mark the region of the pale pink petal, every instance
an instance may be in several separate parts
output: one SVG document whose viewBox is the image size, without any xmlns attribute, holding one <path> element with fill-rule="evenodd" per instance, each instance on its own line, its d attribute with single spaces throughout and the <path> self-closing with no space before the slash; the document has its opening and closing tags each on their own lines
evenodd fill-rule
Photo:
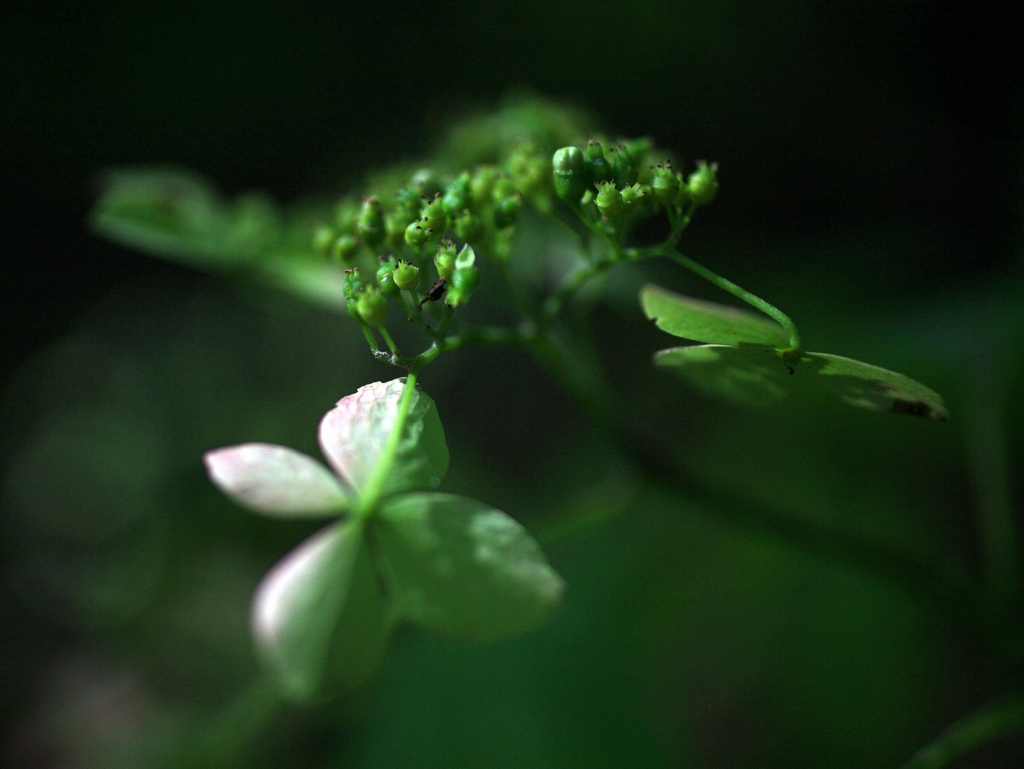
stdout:
<svg viewBox="0 0 1024 769">
<path fill-rule="evenodd" d="M 357 392 L 338 401 L 336 406 L 323 417 L 319 429 L 319 439 L 322 450 L 335 471 L 355 489 L 363 488 L 374 470 L 395 423 L 404 385 L 404 379 L 396 379 L 388 382 L 377 382 L 360 387 Z"/>
<path fill-rule="evenodd" d="M 347 507 L 347 497 L 339 480 L 321 463 L 306 455 L 286 447 L 261 443 L 248 443 L 207 452 L 203 458 L 211 480 L 228 495 L 240 504 L 257 512 L 278 517 L 315 517 L 343 512 Z"/>
</svg>

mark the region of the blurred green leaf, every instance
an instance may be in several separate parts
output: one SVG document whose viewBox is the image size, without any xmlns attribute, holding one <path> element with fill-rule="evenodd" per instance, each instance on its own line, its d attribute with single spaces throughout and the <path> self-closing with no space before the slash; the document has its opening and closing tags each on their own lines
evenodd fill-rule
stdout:
<svg viewBox="0 0 1024 769">
<path fill-rule="evenodd" d="M 307 214 L 291 222 L 285 221 L 273 202 L 263 194 L 247 193 L 232 202 L 226 201 L 210 183 L 198 175 L 174 169 L 142 168 L 111 171 L 105 176 L 103 192 L 91 215 L 91 226 L 103 236 L 148 253 L 212 272 L 240 274 L 261 280 L 311 302 L 337 309 L 343 308 L 343 271 L 312 251 L 312 217 Z"/>
<path fill-rule="evenodd" d="M 565 583 L 550 566 L 538 545 L 520 524 L 506 514 L 477 501 L 460 496 L 430 493 L 401 496 L 384 504 L 374 529 L 379 539 L 381 554 L 395 584 L 396 614 L 446 635 L 479 641 L 489 641 L 525 632 L 546 620 L 559 603 Z"/>
<path fill-rule="evenodd" d="M 925 417 L 939 421 L 947 421 L 948 413 L 941 396 L 926 386 L 902 374 L 849 358 L 825 353 L 806 353 L 801 358 L 801 368 L 807 367 L 819 376 L 822 386 L 837 395 L 846 403 L 862 408 Z"/>
<path fill-rule="evenodd" d="M 941 396 L 917 381 L 896 372 L 844 357 L 823 353 L 803 353 L 798 359 L 784 360 L 780 350 L 757 347 L 734 347 L 726 345 L 700 345 L 662 350 L 655 354 L 655 363 L 672 369 L 703 391 L 749 405 L 762 405 L 780 400 L 794 387 L 800 377 L 812 376 L 815 382 L 850 405 L 871 410 L 925 417 L 944 422 L 949 416 Z"/>
<path fill-rule="evenodd" d="M 325 415 L 320 424 L 320 440 L 323 451 L 337 471 L 358 491 L 364 488 L 377 468 L 395 426 L 405 386 L 405 377 L 385 382 L 376 382 L 359 388 L 357 392 L 338 401 L 337 406 Z M 416 389 L 402 431 L 394 461 L 380 491 L 384 495 L 438 486 L 447 472 L 449 456 L 442 426 L 433 400 L 422 391 Z"/>
<path fill-rule="evenodd" d="M 788 335 L 780 325 L 764 317 L 742 310 L 677 294 L 654 285 L 646 285 L 641 290 L 640 299 L 645 315 L 655 321 L 658 328 L 672 335 L 704 343 L 733 345 L 742 344 L 751 344 L 782 348 L 787 344 Z"/>
<path fill-rule="evenodd" d="M 257 646 L 272 677 L 285 697 L 299 701 L 312 699 L 322 692 L 349 689 L 367 680 L 382 660 L 390 630 L 384 598 L 363 540 L 363 526 L 358 520 L 345 520 L 327 527 L 302 543 L 286 556 L 264 577 L 255 594 L 252 610 L 252 627 Z"/>
<path fill-rule="evenodd" d="M 674 348 L 658 351 L 654 357 L 655 364 L 671 368 L 698 388 L 708 393 L 751 405 L 763 405 L 780 400 L 786 395 L 789 373 L 777 350 L 757 347 L 737 347 L 716 344 Z"/>
</svg>

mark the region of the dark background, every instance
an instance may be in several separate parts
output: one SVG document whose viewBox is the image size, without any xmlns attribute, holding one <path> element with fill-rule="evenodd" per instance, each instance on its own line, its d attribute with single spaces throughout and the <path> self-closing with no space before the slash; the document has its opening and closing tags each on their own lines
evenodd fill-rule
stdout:
<svg viewBox="0 0 1024 769">
<path fill-rule="evenodd" d="M 302 533 L 248 520 L 207 491 L 195 458 L 208 447 L 260 437 L 315 451 L 310 427 L 331 399 L 384 375 L 332 320 L 235 293 L 220 280 L 144 256 L 91 235 L 85 223 L 104 168 L 156 163 L 197 169 L 230 194 L 262 188 L 279 200 L 343 192 L 371 167 L 425 155 L 450 120 L 521 89 L 586 108 L 611 134 L 649 135 L 684 160 L 717 159 L 722 193 L 687 235 L 689 251 L 795 314 L 811 348 L 850 354 L 918 376 L 947 395 L 955 418 L 944 434 L 898 419 L 895 426 L 817 404 L 793 416 L 751 416 L 701 401 L 665 406 L 689 431 L 691 465 L 755 494 L 856 518 L 854 528 L 949 547 L 974 568 L 982 559 L 975 517 L 987 467 L 1021 467 L 1021 317 L 1022 66 L 1019 36 L 997 4 L 805 2 L 293 3 L 258 1 L 196 7 L 133 3 L 8 3 L 0 13 L 4 181 L 2 189 L 4 438 L 4 566 L 5 717 L 15 766 L 155 766 L 152 756 L 220 708 L 251 671 L 244 631 L 245 598 L 257 576 Z M 465 653 L 419 637 L 402 644 L 375 689 L 337 707 L 280 715 L 248 765 L 467 765 L 612 766 L 895 766 L 967 709 L 1020 689 L 1020 668 L 995 657 L 973 628 L 941 621 L 944 612 L 740 530 L 690 522 L 680 531 L 652 500 L 650 516 L 552 553 L 577 589 L 567 623 L 525 645 Z M 501 359 L 470 388 L 460 368 L 445 368 L 434 389 L 461 469 L 452 489 L 481 490 L 520 518 L 538 514 L 516 473 L 526 473 L 557 508 L 567 491 L 528 460 L 566 437 L 557 399 L 527 377 L 507 381 Z M 55 536 L 22 509 L 35 461 L 51 467 L 51 441 L 71 457 L 119 441 L 146 457 L 151 424 L 165 431 L 149 462 L 155 524 L 127 526 L 140 540 L 104 540 L 87 521 Z M 94 584 L 71 564 L 83 551 L 126 567 Z M 538 410 L 562 429 L 519 430 L 496 416 Z M 976 766 L 1014 765 L 1012 746 L 985 754 Z M 623 369 L 648 357 L 650 345 L 611 363 Z M 133 565 L 128 552 L 162 564 L 158 573 Z M 96 509 L 127 486 L 119 481 L 97 496 Z M 1011 475 L 1006 499 L 1019 503 L 1020 485 Z M 88 487 L 89 466 L 73 478 Z"/>
</svg>

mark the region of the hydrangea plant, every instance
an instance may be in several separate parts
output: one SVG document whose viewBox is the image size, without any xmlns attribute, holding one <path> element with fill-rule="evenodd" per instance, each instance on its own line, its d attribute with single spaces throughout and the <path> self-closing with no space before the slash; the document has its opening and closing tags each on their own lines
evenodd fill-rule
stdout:
<svg viewBox="0 0 1024 769">
<path fill-rule="evenodd" d="M 262 515 L 284 518 L 324 518 L 330 521 L 273 567 L 257 587 L 252 610 L 252 634 L 269 674 L 283 696 L 302 701 L 349 689 L 366 680 L 381 663 L 395 624 L 407 622 L 453 637 L 489 641 L 528 631 L 551 617 L 562 597 L 564 584 L 524 526 L 486 503 L 437 491 L 448 467 L 448 452 L 437 408 L 421 387 L 422 372 L 439 357 L 475 346 L 502 346 L 528 350 L 571 392 L 601 431 L 660 481 L 676 472 L 634 433 L 581 350 L 584 346 L 565 310 L 596 281 L 622 265 L 667 259 L 753 308 L 753 312 L 680 295 L 651 284 L 640 289 L 637 309 L 667 334 L 697 343 L 653 352 L 653 361 L 704 392 L 749 404 L 778 402 L 798 380 L 814 381 L 850 406 L 945 422 L 948 412 L 939 394 L 905 375 L 835 354 L 804 351 L 795 322 L 777 307 L 682 253 L 678 245 L 696 215 L 719 191 L 718 164 L 699 161 L 686 174 L 647 138 L 615 138 L 587 131 L 572 112 L 531 102 L 465 128 L 427 165 L 389 170 L 327 207 L 281 212 L 258 194 L 225 201 L 208 183 L 193 175 L 163 168 L 113 172 L 91 219 L 96 229 L 110 238 L 192 265 L 271 285 L 349 317 L 377 361 L 402 375 L 368 385 L 341 399 L 320 423 L 319 441 L 329 466 L 284 446 L 250 443 L 209 451 L 204 461 L 212 481 L 238 503 Z M 562 226 L 578 246 L 573 257 L 522 252 L 513 236 L 541 221 Z M 653 221 L 660 238 L 636 237 L 639 224 Z"/>
<path fill-rule="evenodd" d="M 334 518 L 333 522 L 298 546 L 268 573 L 257 589 L 252 608 L 252 632 L 260 653 L 282 692 L 293 699 L 310 699 L 333 687 L 348 688 L 365 680 L 379 665 L 393 624 L 405 620 L 450 636 L 485 641 L 522 632 L 545 620 L 560 600 L 563 584 L 529 534 L 511 517 L 476 500 L 434 491 L 448 470 L 448 452 L 435 404 L 409 377 L 366 385 L 338 402 L 320 422 L 319 441 L 331 470 L 306 454 L 278 445 L 250 443 L 207 452 L 204 460 L 212 481 L 239 503 L 257 513 L 282 518 Z"/>
</svg>

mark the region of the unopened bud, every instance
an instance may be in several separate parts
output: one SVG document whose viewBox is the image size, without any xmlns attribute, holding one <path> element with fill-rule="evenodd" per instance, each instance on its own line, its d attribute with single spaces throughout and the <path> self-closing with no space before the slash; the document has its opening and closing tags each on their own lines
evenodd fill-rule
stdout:
<svg viewBox="0 0 1024 769">
<path fill-rule="evenodd" d="M 697 169 L 688 177 L 687 187 L 695 205 L 705 205 L 711 202 L 718 192 L 717 170 L 718 166 L 716 162 L 710 164 L 702 160 L 697 162 Z"/>
</svg>

